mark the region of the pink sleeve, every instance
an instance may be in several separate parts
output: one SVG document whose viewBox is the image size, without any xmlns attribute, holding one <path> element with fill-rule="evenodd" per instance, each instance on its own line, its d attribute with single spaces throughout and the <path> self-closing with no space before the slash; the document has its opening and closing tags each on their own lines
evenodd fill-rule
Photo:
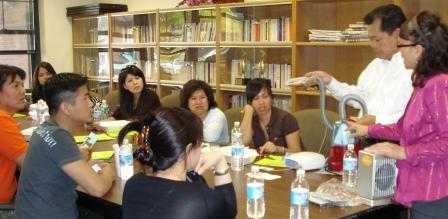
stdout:
<svg viewBox="0 0 448 219">
<path fill-rule="evenodd" d="M 368 136 L 373 138 L 380 139 L 396 141 L 400 141 L 401 131 L 401 126 L 402 118 L 400 118 L 398 122 L 393 124 L 385 125 L 378 124 L 370 125 L 368 128 Z"/>
</svg>

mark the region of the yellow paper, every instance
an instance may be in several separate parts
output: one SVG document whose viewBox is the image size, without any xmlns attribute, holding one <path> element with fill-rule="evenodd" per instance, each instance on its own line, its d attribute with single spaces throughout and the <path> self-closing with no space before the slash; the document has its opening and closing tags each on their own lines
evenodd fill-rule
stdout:
<svg viewBox="0 0 448 219">
<path fill-rule="evenodd" d="M 108 134 L 102 133 L 101 134 L 97 134 L 97 141 L 102 141 L 115 140 L 115 138 L 107 135 Z M 87 137 L 87 135 L 83 135 L 81 136 L 74 136 L 75 141 L 77 144 L 84 143 Z"/>
<path fill-rule="evenodd" d="M 284 161 L 283 156 L 273 155 L 268 155 L 268 156 L 257 161 L 253 164 L 264 166 L 281 167 L 285 167 L 285 165 Z"/>
<path fill-rule="evenodd" d="M 14 115 L 13 113 L 13 118 L 23 118 L 27 116 L 24 114 L 19 113 L 15 113 Z"/>
<path fill-rule="evenodd" d="M 97 152 L 92 152 L 91 157 L 92 160 L 106 160 L 110 159 L 113 155 L 113 151 L 95 151 Z"/>
</svg>

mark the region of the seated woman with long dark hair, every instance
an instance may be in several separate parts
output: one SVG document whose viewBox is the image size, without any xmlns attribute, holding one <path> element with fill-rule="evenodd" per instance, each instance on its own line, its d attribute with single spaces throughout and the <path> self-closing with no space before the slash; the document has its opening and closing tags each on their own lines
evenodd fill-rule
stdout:
<svg viewBox="0 0 448 219">
<path fill-rule="evenodd" d="M 56 75 L 56 73 L 54 69 L 50 63 L 46 62 L 40 62 L 36 67 L 34 72 L 33 75 L 33 88 L 31 96 L 32 102 L 32 103 L 36 103 L 39 99 L 43 99 L 43 86 L 46 81 L 50 78 Z"/>
<path fill-rule="evenodd" d="M 129 120 L 138 119 L 160 107 L 161 105 L 158 95 L 147 87 L 145 79 L 144 74 L 139 68 L 134 65 L 129 65 L 121 70 L 118 81 L 119 85 L 119 89 L 120 101 L 119 106 L 113 113 L 113 117 L 118 120 L 122 119 Z"/>
<path fill-rule="evenodd" d="M 202 128 L 202 121 L 188 110 L 179 108 L 161 108 L 153 115 L 149 115 L 142 120 L 131 122 L 121 130 L 118 139 L 120 145 L 129 131 L 138 131 L 142 137 L 141 146 L 134 154 L 135 158 L 146 166 L 152 167 L 154 173 L 146 175 L 142 173 L 135 175 L 128 180 L 125 186 L 123 198 L 123 218 L 135 219 L 142 218 L 197 219 L 234 218 L 236 214 L 236 199 L 234 189 L 229 172 L 229 167 L 222 153 L 218 151 L 210 152 L 205 156 L 201 156 Z M 214 169 L 214 189 L 209 188 L 201 174 L 208 169 Z"/>
</svg>

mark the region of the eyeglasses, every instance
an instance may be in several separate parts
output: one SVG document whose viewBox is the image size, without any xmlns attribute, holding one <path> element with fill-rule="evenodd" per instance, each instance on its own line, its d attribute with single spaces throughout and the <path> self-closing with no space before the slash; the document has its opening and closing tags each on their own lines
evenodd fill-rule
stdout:
<svg viewBox="0 0 448 219">
<path fill-rule="evenodd" d="M 399 45 L 401 44 L 397 45 L 398 48 L 409 47 L 415 46 L 418 45 L 414 43 L 412 44 L 403 44 Z"/>
</svg>

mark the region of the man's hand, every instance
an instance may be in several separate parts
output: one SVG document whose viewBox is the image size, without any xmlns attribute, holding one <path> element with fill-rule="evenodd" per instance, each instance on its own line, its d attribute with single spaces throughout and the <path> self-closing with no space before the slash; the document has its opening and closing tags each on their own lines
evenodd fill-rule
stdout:
<svg viewBox="0 0 448 219">
<path fill-rule="evenodd" d="M 318 78 L 322 79 L 325 85 L 328 85 L 331 81 L 333 78 L 330 74 L 324 71 L 313 71 L 305 74 L 306 77 L 311 77 Z"/>
</svg>

